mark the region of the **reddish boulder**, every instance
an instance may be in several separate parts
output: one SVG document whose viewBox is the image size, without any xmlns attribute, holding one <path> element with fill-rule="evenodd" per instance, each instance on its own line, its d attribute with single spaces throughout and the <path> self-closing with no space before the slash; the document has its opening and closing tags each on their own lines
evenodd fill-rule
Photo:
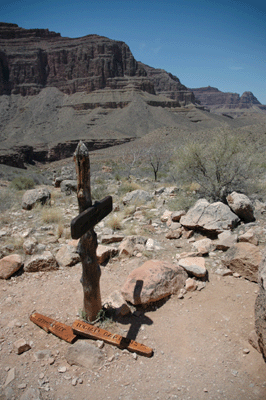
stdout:
<svg viewBox="0 0 266 400">
<path fill-rule="evenodd" d="M 242 242 L 234 244 L 226 253 L 224 261 L 223 259 L 223 264 L 232 271 L 238 273 L 245 278 L 249 280 L 254 282 L 258 282 L 258 269 L 262 259 L 262 254 L 259 248 L 255 245 L 248 243 Z"/>
<path fill-rule="evenodd" d="M 157 301 L 170 295 L 178 292 L 182 288 L 184 287 L 186 280 L 188 276 L 184 269 L 179 266 L 158 260 L 148 260 L 143 265 L 131 272 L 121 290 L 121 292 L 126 301 L 128 301 L 135 305 L 142 304 L 146 304 Z"/>
<path fill-rule="evenodd" d="M 5 257 L 0 260 L 0 279 L 7 279 L 10 277 L 21 268 L 22 264 L 22 260 L 20 255 L 16 254 L 12 254 Z"/>
</svg>

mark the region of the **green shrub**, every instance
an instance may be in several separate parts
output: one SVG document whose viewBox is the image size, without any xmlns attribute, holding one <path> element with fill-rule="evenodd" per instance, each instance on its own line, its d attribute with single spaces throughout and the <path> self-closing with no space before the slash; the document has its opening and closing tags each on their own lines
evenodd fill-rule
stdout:
<svg viewBox="0 0 266 400">
<path fill-rule="evenodd" d="M 17 190 L 27 190 L 31 189 L 35 187 L 35 183 L 33 179 L 31 178 L 26 177 L 22 176 L 18 176 L 11 181 L 11 187 Z"/>
<path fill-rule="evenodd" d="M 212 200 L 217 201 L 219 200 L 224 201 L 227 194 L 234 190 L 239 190 L 243 191 L 249 179 L 253 177 L 255 170 L 254 157 L 252 158 L 254 151 L 251 147 L 246 145 L 236 137 L 228 135 L 224 132 L 220 132 L 210 143 L 201 143 L 191 142 L 182 148 L 177 153 L 176 167 L 180 177 L 186 182 L 190 184 L 193 182 L 198 184 L 199 194 Z"/>
</svg>

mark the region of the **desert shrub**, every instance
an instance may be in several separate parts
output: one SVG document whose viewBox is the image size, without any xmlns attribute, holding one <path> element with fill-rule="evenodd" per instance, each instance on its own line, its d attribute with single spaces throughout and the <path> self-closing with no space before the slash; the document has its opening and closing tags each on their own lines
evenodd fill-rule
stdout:
<svg viewBox="0 0 266 400">
<path fill-rule="evenodd" d="M 31 189 L 35 187 L 35 183 L 33 179 L 25 176 L 18 176 L 11 181 L 11 187 L 17 190 L 27 190 Z"/>
<path fill-rule="evenodd" d="M 180 191 L 177 196 L 170 199 L 167 203 L 167 208 L 171 211 L 176 211 L 183 210 L 188 211 L 188 209 L 192 207 L 198 199 L 197 195 L 194 193 L 182 191 Z"/>
<path fill-rule="evenodd" d="M 134 182 L 125 181 L 119 186 L 118 191 L 118 195 L 122 196 L 129 192 L 136 190 L 141 189 L 141 186 L 138 184 Z"/>
<path fill-rule="evenodd" d="M 0 212 L 3 212 L 13 207 L 13 206 L 16 202 L 16 194 L 11 189 L 7 188 L 1 188 L 0 193 Z"/>
<path fill-rule="evenodd" d="M 252 156 L 254 150 L 246 145 L 242 144 L 240 140 L 236 137 L 230 136 L 225 133 L 220 133 L 209 143 L 201 143 L 191 142 L 177 151 L 176 166 L 179 175 L 184 181 L 194 185 L 198 184 L 198 190 L 199 194 L 212 200 L 216 201 L 220 200 L 224 201 L 227 194 L 233 190 L 239 190 L 243 191 L 248 181 L 255 172 L 254 158 Z"/>
<path fill-rule="evenodd" d="M 43 207 L 42 210 L 41 217 L 43 222 L 46 223 L 61 223 L 63 217 L 62 214 L 62 210 L 59 208 L 54 208 L 47 206 L 48 207 Z"/>
</svg>

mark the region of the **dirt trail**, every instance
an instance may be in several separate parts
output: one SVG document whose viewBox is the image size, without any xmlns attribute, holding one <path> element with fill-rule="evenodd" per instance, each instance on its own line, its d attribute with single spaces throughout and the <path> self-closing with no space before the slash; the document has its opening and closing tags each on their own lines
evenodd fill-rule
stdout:
<svg viewBox="0 0 266 400">
<path fill-rule="evenodd" d="M 64 356 L 69 345 L 51 334 L 47 334 L 29 320 L 29 316 L 34 310 L 70 325 L 77 317 L 78 310 L 82 307 L 83 292 L 80 282 L 81 266 L 79 264 L 71 268 L 53 272 L 24 274 L 7 281 L 0 281 L 0 295 L 1 309 L 0 320 L 1 356 L 0 389 L 1 399 L 18 399 L 31 387 L 40 390 L 40 399 L 73 400 L 78 398 L 107 399 L 188 399 L 199 400 L 203 399 L 258 400 L 266 399 L 266 366 L 261 355 L 248 344 L 248 336 L 254 325 L 254 304 L 258 288 L 255 283 L 229 276 L 223 277 L 210 273 L 209 282 L 204 290 L 189 293 L 181 300 L 174 296 L 155 310 L 146 312 L 109 325 L 106 329 L 126 336 L 129 330 L 134 339 L 154 349 L 154 356 L 150 359 L 138 356 L 136 360 L 132 354 L 107 345 L 103 348 L 106 355 L 106 365 L 100 370 L 89 371 L 84 368 L 68 365 Z M 129 269 L 133 269 L 140 261 L 132 259 L 122 262 L 115 260 L 102 268 L 101 289 L 103 299 L 114 290 L 122 286 Z M 20 355 L 15 354 L 12 350 L 13 342 L 20 338 L 24 338 L 32 343 L 32 349 Z M 51 364 L 45 360 L 35 361 L 34 352 L 50 349 L 55 361 Z M 8 386 L 4 387 L 9 368 L 15 368 L 15 378 Z M 73 377 L 81 378 L 82 383 L 72 386 Z M 67 368 L 66 373 L 61 373 L 57 370 L 63 366 Z M 249 350 L 249 354 L 243 354 L 245 349 Z"/>
</svg>

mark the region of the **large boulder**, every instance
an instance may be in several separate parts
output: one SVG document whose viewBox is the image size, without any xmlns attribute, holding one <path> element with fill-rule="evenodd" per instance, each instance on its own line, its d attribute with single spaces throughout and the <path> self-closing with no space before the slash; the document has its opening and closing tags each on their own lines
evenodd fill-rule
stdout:
<svg viewBox="0 0 266 400">
<path fill-rule="evenodd" d="M 78 240 L 72 240 L 67 244 L 63 245 L 58 251 L 55 256 L 55 258 L 60 267 L 70 267 L 80 262 L 80 257 L 77 251 Z"/>
<path fill-rule="evenodd" d="M 28 190 L 24 193 L 22 200 L 22 208 L 26 210 L 31 210 L 35 204 L 35 203 L 39 202 L 43 205 L 49 202 L 51 197 L 51 193 L 47 187 L 42 187 L 40 188 Z"/>
<path fill-rule="evenodd" d="M 266 248 L 263 253 L 262 261 L 259 268 L 258 278 L 259 286 L 259 293 L 256 299 L 255 306 L 255 327 L 258 338 L 258 344 L 261 352 L 266 363 Z"/>
<path fill-rule="evenodd" d="M 64 194 L 69 195 L 73 192 L 76 192 L 77 190 L 77 180 L 63 180 L 60 186 L 61 192 L 66 193 Z"/>
<path fill-rule="evenodd" d="M 0 260 L 0 279 L 7 279 L 10 277 L 21 268 L 22 264 L 22 259 L 20 255 L 16 254 L 12 254 L 5 257 Z"/>
<path fill-rule="evenodd" d="M 180 222 L 184 227 L 195 230 L 201 230 L 210 233 L 218 234 L 225 230 L 234 229 L 240 221 L 239 217 L 231 211 L 229 207 L 221 202 L 216 202 L 211 204 L 205 199 L 199 199 L 191 209 L 187 213 L 187 214 L 181 217 Z"/>
<path fill-rule="evenodd" d="M 251 222 L 255 220 L 254 213 L 254 208 L 252 204 L 250 199 L 245 195 L 240 193 L 234 192 L 232 192 L 232 193 L 228 195 L 226 199 L 229 206 L 234 213 L 239 216 L 240 219 L 246 223 Z"/>
<path fill-rule="evenodd" d="M 158 260 L 148 260 L 143 265 L 131 272 L 121 290 L 121 292 L 125 300 L 135 305 L 148 304 L 159 300 L 179 291 L 180 289 L 184 287 L 188 275 L 182 267 L 166 262 Z"/>
<path fill-rule="evenodd" d="M 123 198 L 123 204 L 126 205 L 130 203 L 140 204 L 144 204 L 152 200 L 152 196 L 146 191 L 142 190 L 133 190 L 135 191 L 128 192 Z"/>
<path fill-rule="evenodd" d="M 258 282 L 258 269 L 262 259 L 262 254 L 259 248 L 254 245 L 249 243 L 241 242 L 234 245 L 227 251 L 225 255 L 225 259 L 223 260 L 223 264 L 232 271 L 237 273 L 249 280 L 254 282 Z"/>
<path fill-rule="evenodd" d="M 58 265 L 56 260 L 52 253 L 49 251 L 45 251 L 41 254 L 33 255 L 25 262 L 24 267 L 24 271 L 27 272 L 47 271 L 54 270 L 58 269 Z"/>
</svg>

